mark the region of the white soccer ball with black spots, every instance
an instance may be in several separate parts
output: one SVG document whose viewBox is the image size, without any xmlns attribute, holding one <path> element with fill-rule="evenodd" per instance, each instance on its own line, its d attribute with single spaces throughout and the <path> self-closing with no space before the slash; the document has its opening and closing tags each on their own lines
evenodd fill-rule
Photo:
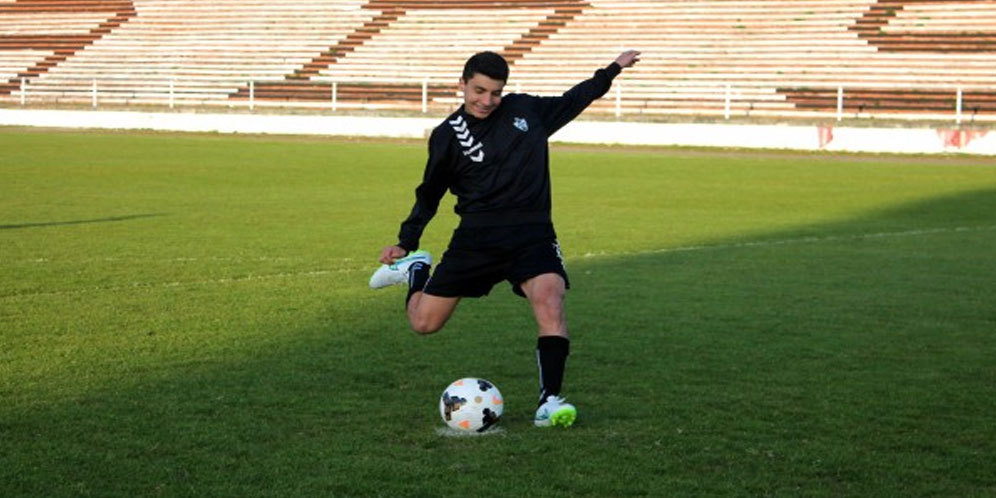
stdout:
<svg viewBox="0 0 996 498">
<path fill-rule="evenodd" d="M 464 378 L 453 382 L 445 389 L 440 398 L 439 404 L 440 414 L 443 420 L 448 426 L 457 431 L 482 433 L 494 427 L 502 416 L 504 403 L 502 395 L 496 386 L 487 380 L 476 378 Z"/>
</svg>

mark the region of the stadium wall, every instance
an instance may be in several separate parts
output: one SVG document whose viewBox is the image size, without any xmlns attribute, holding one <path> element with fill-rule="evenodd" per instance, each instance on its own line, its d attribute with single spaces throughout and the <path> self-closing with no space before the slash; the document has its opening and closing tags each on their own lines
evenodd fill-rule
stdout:
<svg viewBox="0 0 996 498">
<path fill-rule="evenodd" d="M 550 141 L 564 143 L 781 149 L 815 151 L 934 154 L 949 153 L 996 155 L 996 130 L 975 130 L 959 128 L 885 128 L 796 125 L 700 124 L 575 121 L 554 135 Z M 440 122 L 440 118 L 394 118 L 351 116 L 184 113 L 147 113 L 115 111 L 28 110 L 0 109 L 0 125 L 82 129 L 141 130 L 255 134 L 286 134 L 398 138 L 424 138 Z"/>
</svg>

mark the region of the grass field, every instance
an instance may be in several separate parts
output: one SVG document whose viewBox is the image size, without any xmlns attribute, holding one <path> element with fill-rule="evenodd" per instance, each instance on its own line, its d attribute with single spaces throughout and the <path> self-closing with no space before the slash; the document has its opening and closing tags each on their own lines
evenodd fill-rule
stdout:
<svg viewBox="0 0 996 498">
<path fill-rule="evenodd" d="M 996 496 L 996 163 L 990 159 L 559 147 L 553 150 L 555 219 L 573 283 L 567 305 L 573 340 L 565 393 L 579 408 L 579 421 L 569 430 L 537 430 L 530 425 L 537 392 L 534 325 L 525 303 L 501 285 L 485 299 L 465 301 L 443 332 L 420 338 L 405 327 L 400 287 L 374 292 L 365 285 L 381 247 L 393 241 L 423 167 L 425 144 L 352 142 L 310 138 L 61 132 L 0 130 L 0 497 L 115 496 L 786 496 Z M 486 437 L 454 438 L 439 434 L 438 396 L 450 380 L 475 375 L 494 381 L 507 398 L 501 431 Z M 439 255 L 456 221 L 448 199 L 422 241 Z"/>
</svg>

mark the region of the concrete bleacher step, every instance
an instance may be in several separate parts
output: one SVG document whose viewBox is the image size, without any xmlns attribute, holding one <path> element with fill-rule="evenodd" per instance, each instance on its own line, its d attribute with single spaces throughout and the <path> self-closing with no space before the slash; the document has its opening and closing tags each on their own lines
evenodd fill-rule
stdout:
<svg viewBox="0 0 996 498">
<path fill-rule="evenodd" d="M 365 7 L 380 10 L 378 14 L 334 45 L 285 77 L 289 81 L 308 81 L 318 76 L 342 59 L 354 53 L 367 42 L 389 27 L 407 13 L 407 8 L 437 10 L 444 13 L 442 19 L 446 22 L 450 9 L 485 8 L 494 8 L 494 2 L 477 2 L 463 0 L 459 1 L 445 1 L 371 2 Z M 584 4 L 575 0 L 555 0 L 551 1 L 529 1 L 516 3 L 516 7 L 553 8 L 553 12 L 509 44 L 504 46 L 500 51 L 511 63 L 519 59 L 581 13 Z M 301 98 L 308 100 L 307 85 L 299 87 L 290 87 L 284 91 L 292 93 L 284 97 L 291 100 L 295 88 L 302 89 Z M 231 98 L 240 98 L 249 88 L 240 88 Z M 450 45 L 454 43 L 453 39 L 441 38 L 441 44 Z M 401 48 L 406 58 L 411 56 L 411 48 Z M 420 36 L 419 41 L 426 41 L 426 36 Z M 456 18 L 464 23 L 463 18 Z"/>
<path fill-rule="evenodd" d="M 306 80 L 318 75 L 322 71 L 366 41 L 372 38 L 391 23 L 405 13 L 401 9 L 389 9 L 378 14 L 351 33 L 338 43 L 317 56 L 287 77 L 292 80 Z"/>
<path fill-rule="evenodd" d="M 422 86 L 415 84 L 395 84 L 383 83 L 375 84 L 353 83 L 336 83 L 336 102 L 369 102 L 398 101 L 417 102 L 422 99 Z M 301 101 L 330 102 L 332 98 L 333 85 L 324 83 L 309 81 L 281 81 L 277 82 L 262 82 L 254 85 L 253 98 L 259 100 L 282 101 Z M 453 87 L 444 85 L 428 85 L 426 94 L 429 99 L 436 99 L 454 96 Z M 235 100 L 248 100 L 250 96 L 248 88 L 240 88 L 231 98 Z"/>
<path fill-rule="evenodd" d="M 126 22 L 137 14 L 132 1 L 65 0 L 61 1 L 22 0 L 14 3 L 0 3 L 0 16 L 7 14 L 39 14 L 50 15 L 70 12 L 107 13 L 106 19 L 83 35 L 9 35 L 0 37 L 0 50 L 49 50 L 54 53 L 45 57 L 8 80 L 5 85 L 0 85 L 0 96 L 9 95 L 20 86 L 20 81 L 25 78 L 36 78 L 46 73 L 78 52 L 98 40 Z"/>
</svg>

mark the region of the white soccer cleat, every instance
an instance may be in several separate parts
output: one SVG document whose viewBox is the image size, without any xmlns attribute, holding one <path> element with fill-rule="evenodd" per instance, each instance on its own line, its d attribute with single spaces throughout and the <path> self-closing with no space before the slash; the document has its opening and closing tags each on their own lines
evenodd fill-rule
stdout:
<svg viewBox="0 0 996 498">
<path fill-rule="evenodd" d="M 566 402 L 562 397 L 556 396 L 550 396 L 536 411 L 534 418 L 534 425 L 537 427 L 544 427 L 557 426 L 568 427 L 573 424 L 577 416 L 577 409 L 571 404 Z"/>
<path fill-rule="evenodd" d="M 431 265 L 432 261 L 430 253 L 422 250 L 418 250 L 413 252 L 389 265 L 385 264 L 375 271 L 370 279 L 369 284 L 372 289 L 377 289 L 406 282 L 408 278 L 409 269 L 413 263 L 420 262 Z"/>
</svg>

